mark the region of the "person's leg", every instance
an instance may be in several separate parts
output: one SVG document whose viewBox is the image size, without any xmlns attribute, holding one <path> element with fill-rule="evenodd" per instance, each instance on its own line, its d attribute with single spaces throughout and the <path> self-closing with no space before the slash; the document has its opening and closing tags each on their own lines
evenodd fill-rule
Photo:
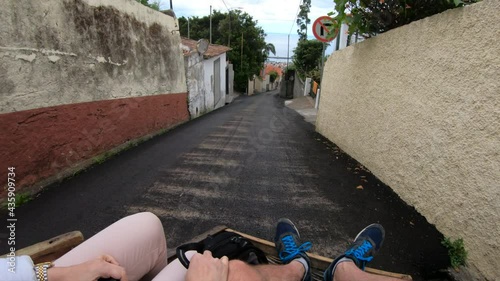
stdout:
<svg viewBox="0 0 500 281">
<path fill-rule="evenodd" d="M 367 263 L 368 263 L 372 260 L 375 253 L 379 251 L 385 237 L 385 230 L 380 224 L 372 224 L 363 229 L 356 237 L 344 254 L 335 259 L 324 273 L 324 281 L 388 281 L 399 280 L 394 278 L 370 274 L 363 271 Z"/>
<path fill-rule="evenodd" d="M 124 267 L 127 273 L 128 279 L 132 281 L 141 279 L 143 276 L 150 277 L 154 276 L 166 266 L 166 242 L 162 224 L 160 220 L 154 214 L 147 212 L 132 215 L 124 218 L 116 222 L 87 240 L 54 262 L 56 266 L 69 266 L 79 264 L 98 257 L 104 254 L 108 254 L 114 257 L 120 265 Z"/>
<path fill-rule="evenodd" d="M 399 279 L 383 276 L 371 274 L 365 272 L 359 269 L 354 262 L 343 262 L 338 264 L 335 271 L 333 279 L 328 281 L 402 281 Z"/>
<path fill-rule="evenodd" d="M 236 260 L 229 261 L 228 281 L 310 281 L 309 264 L 309 258 L 305 252 L 310 249 L 311 243 L 307 242 L 301 245 L 299 241 L 300 237 L 298 231 L 291 221 L 287 219 L 281 219 L 278 223 L 276 231 L 275 241 L 277 252 L 284 265 L 250 265 L 242 261 Z M 176 259 L 157 275 L 153 281 L 182 281 L 187 271 Z M 195 252 L 188 252 L 190 258 Z"/>
<path fill-rule="evenodd" d="M 299 241 L 301 240 L 299 232 L 295 225 L 288 219 L 282 218 L 277 223 L 274 241 L 278 256 L 283 264 L 297 264 L 302 266 L 302 275 L 300 280 L 305 281 L 311 281 L 310 265 L 310 261 L 306 252 L 312 247 L 312 243 L 308 242 L 302 243 Z M 282 270 L 279 274 L 282 274 L 286 271 Z M 274 275 L 278 275 L 275 271 Z"/>
<path fill-rule="evenodd" d="M 178 259 L 176 259 L 170 263 L 165 267 L 156 275 L 152 281 L 184 281 L 187 270 L 180 262 Z M 186 257 L 190 260 L 192 256 L 197 252 L 195 251 L 189 251 L 187 252 L 186 253 Z"/>
<path fill-rule="evenodd" d="M 285 265 L 259 265 L 253 266 L 237 260 L 234 260 L 229 262 L 229 270 L 228 281 L 302 281 L 305 274 L 304 266 L 299 262 L 293 261 Z"/>
</svg>

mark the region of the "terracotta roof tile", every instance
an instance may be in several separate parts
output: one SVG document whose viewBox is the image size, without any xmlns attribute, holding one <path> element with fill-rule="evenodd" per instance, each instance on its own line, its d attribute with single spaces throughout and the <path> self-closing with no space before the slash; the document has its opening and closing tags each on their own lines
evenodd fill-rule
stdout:
<svg viewBox="0 0 500 281">
<path fill-rule="evenodd" d="M 204 56 L 205 58 L 209 58 L 217 56 L 227 52 L 231 50 L 232 49 L 226 46 L 214 44 L 210 44 L 207 51 L 205 52 Z M 196 50 L 196 46 L 197 42 L 198 41 L 190 39 L 182 37 L 181 36 L 182 44 L 184 45 L 188 47 L 189 47 L 189 49 L 193 51 Z M 185 56 L 186 56 L 190 53 L 189 52 L 183 51 Z"/>
<path fill-rule="evenodd" d="M 281 67 L 271 64 L 266 64 L 265 67 L 265 73 L 266 75 L 270 73 L 270 72 L 274 70 L 275 71 L 277 72 L 279 76 L 282 76 L 283 71 Z"/>
</svg>

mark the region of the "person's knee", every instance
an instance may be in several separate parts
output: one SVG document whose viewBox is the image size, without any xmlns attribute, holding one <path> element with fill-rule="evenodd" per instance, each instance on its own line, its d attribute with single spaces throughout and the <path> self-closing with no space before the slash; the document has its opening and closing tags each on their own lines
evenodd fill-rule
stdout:
<svg viewBox="0 0 500 281">
<path fill-rule="evenodd" d="M 137 216 L 139 221 L 140 221 L 140 226 L 145 234 L 146 235 L 148 236 L 148 239 L 158 240 L 158 241 L 162 242 L 165 240 L 165 236 L 163 228 L 163 226 L 160 219 L 154 214 L 150 212 L 143 212 L 141 213 L 136 214 L 133 216 Z"/>
<path fill-rule="evenodd" d="M 160 220 L 154 213 L 148 212 L 142 212 L 135 214 L 135 215 L 140 217 L 141 222 L 142 222 L 146 225 L 153 227 L 158 227 L 158 226 L 162 227 L 162 224 Z"/>
</svg>

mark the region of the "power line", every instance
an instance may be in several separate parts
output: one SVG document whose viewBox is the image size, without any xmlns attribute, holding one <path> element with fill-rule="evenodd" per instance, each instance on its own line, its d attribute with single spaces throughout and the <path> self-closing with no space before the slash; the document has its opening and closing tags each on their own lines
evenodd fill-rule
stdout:
<svg viewBox="0 0 500 281">
<path fill-rule="evenodd" d="M 290 35 L 294 26 L 296 23 L 296 19 L 297 19 L 300 8 L 300 4 L 302 1 L 303 0 L 299 0 L 299 5 L 297 10 L 296 15 L 295 17 L 289 33 L 288 35 Z"/>
<path fill-rule="evenodd" d="M 222 0 L 223 3 L 228 11 L 229 11 L 229 9 L 224 0 Z"/>
</svg>

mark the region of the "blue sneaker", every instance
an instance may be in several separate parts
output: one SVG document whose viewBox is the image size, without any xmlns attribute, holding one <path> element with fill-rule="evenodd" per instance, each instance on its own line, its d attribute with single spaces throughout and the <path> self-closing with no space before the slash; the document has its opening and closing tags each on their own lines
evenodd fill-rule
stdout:
<svg viewBox="0 0 500 281">
<path fill-rule="evenodd" d="M 306 264 L 299 260 L 304 266 L 306 270 L 304 276 L 303 281 L 311 281 L 310 262 L 309 258 L 306 253 L 312 246 L 311 242 L 300 243 L 300 237 L 299 232 L 293 223 L 289 219 L 283 218 L 278 221 L 276 229 L 276 234 L 274 238 L 274 243 L 280 259 L 283 264 L 288 264 L 293 260 L 303 258 Z"/>
<path fill-rule="evenodd" d="M 356 237 L 353 242 L 345 252 L 345 253 L 335 259 L 324 273 L 324 281 L 332 281 L 336 265 L 337 265 L 342 258 L 351 259 L 355 263 L 357 267 L 364 271 L 366 264 L 373 260 L 373 256 L 380 250 L 385 236 L 385 229 L 379 224 L 371 224 L 363 229 Z"/>
</svg>

